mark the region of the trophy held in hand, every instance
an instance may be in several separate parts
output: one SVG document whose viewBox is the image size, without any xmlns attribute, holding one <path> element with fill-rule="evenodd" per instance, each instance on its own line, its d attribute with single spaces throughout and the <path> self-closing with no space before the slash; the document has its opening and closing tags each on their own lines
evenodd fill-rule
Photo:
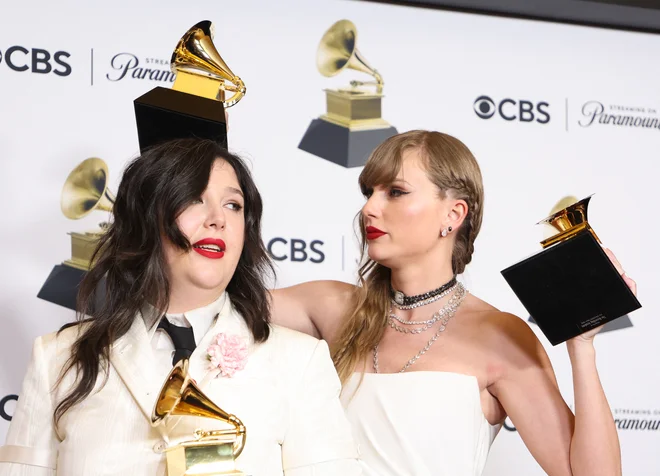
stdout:
<svg viewBox="0 0 660 476">
<path fill-rule="evenodd" d="M 548 225 L 555 231 L 541 242 L 542 250 L 527 258 L 505 269 L 501 273 L 530 315 L 550 342 L 555 345 L 622 317 L 642 306 L 606 254 L 595 232 L 587 220 L 587 209 L 591 196 L 563 207 L 538 223 Z"/>
<path fill-rule="evenodd" d="M 245 445 L 246 437 L 246 428 L 236 416 L 227 413 L 212 402 L 190 378 L 188 372 L 188 359 L 182 359 L 174 367 L 168 376 L 161 390 L 152 414 L 152 425 L 156 426 L 164 423 L 166 419 L 178 416 L 190 416 L 211 418 L 230 424 L 234 429 L 208 431 L 200 429 L 196 430 L 189 440 L 184 441 L 166 450 L 167 466 L 167 476 L 187 476 L 191 475 L 204 476 L 218 475 L 247 476 L 246 474 L 236 469 L 235 459 L 240 455 Z"/>
</svg>

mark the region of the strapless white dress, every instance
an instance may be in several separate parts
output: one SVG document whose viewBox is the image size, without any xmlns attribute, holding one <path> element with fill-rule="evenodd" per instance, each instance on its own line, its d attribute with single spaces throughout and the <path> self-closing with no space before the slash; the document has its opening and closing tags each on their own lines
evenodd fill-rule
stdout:
<svg viewBox="0 0 660 476">
<path fill-rule="evenodd" d="M 481 476 L 491 445 L 501 426 L 492 425 L 486 420 L 481 405 L 477 377 L 447 372 L 420 371 L 393 374 L 376 374 L 366 373 L 356 392 L 362 374 L 354 373 L 342 390 L 341 400 L 353 429 L 358 446 L 365 476 Z"/>
</svg>

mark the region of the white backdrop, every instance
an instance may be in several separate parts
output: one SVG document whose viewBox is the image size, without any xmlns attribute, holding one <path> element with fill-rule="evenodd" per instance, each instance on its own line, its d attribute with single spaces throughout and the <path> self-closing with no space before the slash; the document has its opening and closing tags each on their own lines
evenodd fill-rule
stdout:
<svg viewBox="0 0 660 476">
<path fill-rule="evenodd" d="M 165 70 L 176 41 L 192 25 L 206 18 L 216 23 L 215 45 L 229 65 L 247 84 L 247 96 L 230 111 L 230 148 L 250 161 L 265 202 L 265 238 L 295 239 L 322 242 L 323 262 L 280 260 L 278 286 L 319 278 L 353 281 L 357 254 L 352 229 L 353 216 L 363 203 L 356 182 L 360 169 L 345 169 L 296 148 L 310 121 L 325 112 L 324 88 L 346 85 L 361 73 L 346 72 L 331 80 L 319 75 L 315 65 L 316 48 L 324 31 L 338 19 L 351 19 L 359 29 L 358 48 L 385 78 L 384 118 L 401 131 L 417 128 L 435 129 L 457 136 L 471 148 L 482 166 L 486 190 L 485 220 L 473 261 L 463 279 L 473 293 L 501 308 L 526 318 L 526 314 L 498 271 L 538 249 L 542 231 L 534 226 L 562 196 L 596 194 L 590 205 L 590 221 L 601 238 L 617 254 L 629 275 L 637 279 L 643 308 L 632 315 L 633 326 L 597 337 L 598 364 L 610 404 L 619 422 L 625 475 L 659 475 L 660 409 L 659 286 L 657 195 L 659 129 L 625 125 L 622 118 L 588 125 L 595 100 L 610 114 L 660 119 L 660 93 L 656 84 L 660 73 L 660 36 L 350 1 L 215 2 L 203 0 L 188 4 L 167 0 L 151 3 L 120 0 L 99 6 L 41 1 L 5 6 L 0 21 L 0 204 L 2 211 L 0 246 L 0 445 L 16 402 L 3 396 L 18 394 L 33 339 L 72 319 L 73 312 L 35 297 L 53 266 L 70 257 L 69 231 L 86 231 L 107 217 L 97 212 L 80 221 L 68 221 L 59 210 L 59 198 L 64 179 L 77 164 L 88 157 L 100 157 L 110 165 L 110 188 L 115 191 L 124 163 L 138 152 L 132 100 L 154 87 L 171 83 L 133 77 L 134 69 L 121 78 L 121 64 Z M 543 475 L 515 432 L 502 430 L 494 445 L 486 475 Z M 551 356 L 565 400 L 572 402 L 570 367 L 564 345 L 553 348 L 535 327 Z M 34 49 L 48 50 L 53 71 L 45 74 L 10 69 L 6 52 L 14 45 L 28 49 L 11 54 L 12 65 L 31 65 Z M 476 98 L 486 95 L 501 109 L 507 120 L 496 111 L 488 120 L 474 113 Z M 272 251 L 284 255 L 286 247 L 280 240 Z M 534 115 L 518 112 L 531 104 Z"/>
</svg>

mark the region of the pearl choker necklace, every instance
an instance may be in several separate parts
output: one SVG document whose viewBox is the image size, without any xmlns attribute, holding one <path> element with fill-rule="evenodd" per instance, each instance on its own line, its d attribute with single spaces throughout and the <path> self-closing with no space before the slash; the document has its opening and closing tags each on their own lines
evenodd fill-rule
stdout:
<svg viewBox="0 0 660 476">
<path fill-rule="evenodd" d="M 454 286 L 457 281 L 455 275 L 450 281 L 435 289 L 425 293 L 413 296 L 406 296 L 403 292 L 392 289 L 390 289 L 391 297 L 394 302 L 400 306 L 410 306 L 433 298 L 441 294 Z"/>
</svg>

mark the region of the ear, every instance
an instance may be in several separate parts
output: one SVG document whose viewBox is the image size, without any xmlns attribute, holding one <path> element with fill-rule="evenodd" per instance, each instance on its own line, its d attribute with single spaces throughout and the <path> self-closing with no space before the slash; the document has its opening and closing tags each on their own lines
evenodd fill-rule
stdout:
<svg viewBox="0 0 660 476">
<path fill-rule="evenodd" d="M 447 227 L 451 227 L 452 231 L 456 231 L 460 227 L 467 216 L 469 208 L 465 200 L 457 199 L 449 202 L 450 207 L 446 216 L 444 226 Z"/>
</svg>

